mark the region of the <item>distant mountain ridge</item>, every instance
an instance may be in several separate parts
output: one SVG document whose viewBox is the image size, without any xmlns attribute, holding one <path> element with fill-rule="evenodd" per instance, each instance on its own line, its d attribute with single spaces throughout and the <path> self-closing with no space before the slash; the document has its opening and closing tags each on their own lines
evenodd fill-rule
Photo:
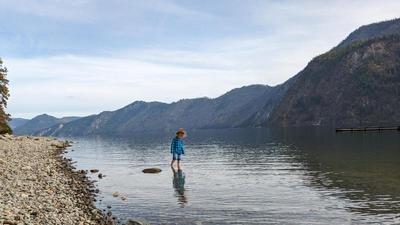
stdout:
<svg viewBox="0 0 400 225">
<path fill-rule="evenodd" d="M 36 134 L 43 135 L 76 136 L 102 134 L 112 133 L 117 134 L 121 134 L 129 132 L 171 130 L 183 127 L 190 129 L 219 128 L 247 127 L 253 125 L 248 122 L 259 112 L 262 111 L 265 104 L 265 99 L 271 99 L 280 93 L 278 88 L 264 85 L 253 85 L 235 89 L 215 99 L 206 98 L 186 99 L 169 104 L 157 102 L 147 102 L 137 101 L 118 110 L 114 111 L 107 111 L 99 114 L 86 117 L 65 124 L 61 126 L 55 126 L 41 131 Z M 275 103 L 272 99 L 270 105 Z M 274 107 L 269 107 L 266 112 Z"/>
<path fill-rule="evenodd" d="M 57 124 L 62 124 L 70 122 L 74 120 L 79 119 L 79 117 L 68 117 L 58 118 L 46 114 L 42 114 L 42 115 L 37 116 L 30 120 L 20 119 L 15 119 L 15 120 L 23 122 L 17 126 L 13 128 L 13 132 L 18 135 L 24 134 L 25 135 L 32 135 L 43 129 L 53 126 Z M 11 122 L 13 121 L 12 119 Z"/>
<path fill-rule="evenodd" d="M 29 119 L 19 118 L 11 118 L 11 119 L 8 123 L 9 125 L 13 130 L 18 127 L 23 125 L 29 121 Z"/>
<path fill-rule="evenodd" d="M 371 24 L 362 26 L 354 31 L 344 40 L 337 46 L 340 47 L 345 47 L 354 42 L 359 41 L 364 41 L 376 38 L 378 38 L 390 35 L 399 35 L 400 33 L 400 19 L 392 19 L 394 20 L 390 20 Z"/>
<path fill-rule="evenodd" d="M 306 67 L 292 78 L 282 84 L 273 87 L 264 85 L 252 85 L 235 89 L 215 99 L 206 98 L 188 99 L 181 100 L 170 104 L 158 102 L 146 102 L 138 101 L 115 111 L 108 111 L 64 123 L 57 123 L 50 126 L 42 126 L 33 134 L 40 135 L 69 136 L 79 136 L 105 134 L 122 134 L 133 132 L 172 130 L 182 127 L 189 129 L 253 127 L 274 125 L 283 126 L 336 126 L 397 125 L 400 121 L 400 85 L 400 19 L 363 26 L 353 32 L 337 46 L 331 50 L 311 60 Z"/>
</svg>

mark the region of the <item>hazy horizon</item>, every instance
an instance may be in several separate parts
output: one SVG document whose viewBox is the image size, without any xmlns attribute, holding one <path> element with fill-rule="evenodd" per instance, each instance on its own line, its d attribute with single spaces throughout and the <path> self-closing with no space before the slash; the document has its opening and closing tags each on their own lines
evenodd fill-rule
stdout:
<svg viewBox="0 0 400 225">
<path fill-rule="evenodd" d="M 0 36 L 0 56 L 9 70 L 11 96 L 8 111 L 14 117 L 30 118 L 43 113 L 59 117 L 66 116 L 83 116 L 120 108 L 135 101 L 159 101 L 168 103 L 185 98 L 207 97 L 214 98 L 232 89 L 253 84 L 276 85 L 285 81 L 304 68 L 312 58 L 327 51 L 338 44 L 351 32 L 363 25 L 396 18 L 400 9 L 400 1 L 385 1 L 385 5 L 378 1 L 310 1 L 304 2 L 282 1 L 236 1 L 130 1 L 126 0 L 115 2 L 86 0 L 64 1 L 0 1 L 2 25 Z"/>
</svg>

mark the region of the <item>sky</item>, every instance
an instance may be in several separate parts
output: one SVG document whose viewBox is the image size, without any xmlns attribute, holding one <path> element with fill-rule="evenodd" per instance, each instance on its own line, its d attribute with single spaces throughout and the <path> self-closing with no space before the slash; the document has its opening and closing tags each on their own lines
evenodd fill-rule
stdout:
<svg viewBox="0 0 400 225">
<path fill-rule="evenodd" d="M 0 0 L 0 55 L 9 71 L 11 97 L 9 101 L 8 111 L 15 118 L 19 117 L 30 118 L 43 113 L 58 116 L 83 116 L 120 108 L 137 100 L 171 102 L 186 98 L 205 97 L 216 97 L 234 88 L 254 84 L 276 85 L 282 83 L 305 67 L 312 58 L 327 51 L 335 46 L 354 30 L 363 25 L 400 17 L 400 0 L 370 0 L 336 1 L 306 0 L 302 1 L 276 0 L 184 0 L 180 1 L 164 0 Z"/>
</svg>

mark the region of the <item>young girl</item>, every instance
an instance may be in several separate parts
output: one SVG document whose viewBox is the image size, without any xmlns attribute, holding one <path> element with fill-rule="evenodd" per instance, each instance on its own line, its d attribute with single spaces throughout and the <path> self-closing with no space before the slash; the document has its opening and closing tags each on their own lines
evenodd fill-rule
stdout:
<svg viewBox="0 0 400 225">
<path fill-rule="evenodd" d="M 180 166 L 181 155 L 184 155 L 184 147 L 183 138 L 187 137 L 186 136 L 186 133 L 184 129 L 182 128 L 180 128 L 176 133 L 176 137 L 172 139 L 171 148 L 172 159 L 171 166 L 173 169 L 175 161 L 177 161 L 177 166 L 179 171 L 181 169 Z"/>
</svg>

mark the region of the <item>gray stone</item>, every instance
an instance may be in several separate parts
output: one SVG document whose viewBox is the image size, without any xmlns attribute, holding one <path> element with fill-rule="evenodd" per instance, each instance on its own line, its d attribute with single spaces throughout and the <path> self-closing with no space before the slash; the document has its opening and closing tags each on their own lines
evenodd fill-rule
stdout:
<svg viewBox="0 0 400 225">
<path fill-rule="evenodd" d="M 162 170 L 158 168 L 146 168 L 145 170 L 144 168 L 142 172 L 145 173 L 160 173 Z"/>
<path fill-rule="evenodd" d="M 142 225 L 144 224 L 138 221 L 132 220 L 128 220 L 126 224 L 127 225 Z"/>
</svg>

